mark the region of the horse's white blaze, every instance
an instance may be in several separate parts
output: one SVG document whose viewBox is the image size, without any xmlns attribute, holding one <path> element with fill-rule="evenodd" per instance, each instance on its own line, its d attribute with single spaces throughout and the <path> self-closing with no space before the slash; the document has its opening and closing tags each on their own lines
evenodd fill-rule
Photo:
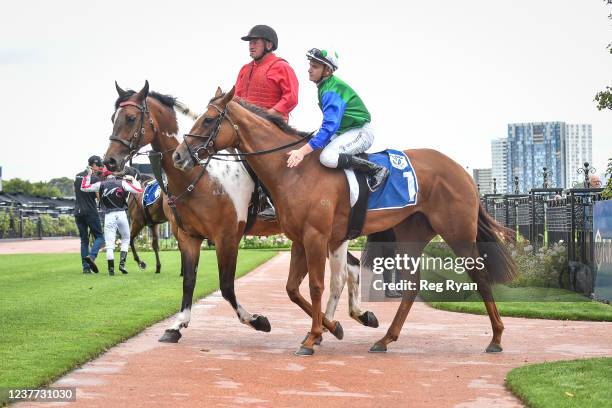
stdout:
<svg viewBox="0 0 612 408">
<path fill-rule="evenodd" d="M 175 330 L 180 330 L 181 327 L 187 327 L 187 326 L 190 321 L 191 312 L 190 308 L 186 309 L 185 309 L 177 314 L 174 324 L 169 328 Z"/>
<path fill-rule="evenodd" d="M 248 324 L 252 320 L 253 316 L 248 312 L 239 304 L 236 310 L 239 318 L 240 322 L 244 324 Z"/>
<path fill-rule="evenodd" d="M 115 122 L 117 117 L 118 117 L 119 113 L 122 109 L 121 107 L 119 108 L 118 108 L 115 112 L 113 116 L 113 120 L 112 118 L 113 123 Z"/>
<path fill-rule="evenodd" d="M 211 160 L 207 168 L 207 170 L 212 179 L 221 185 L 232 201 L 236 212 L 238 221 L 242 222 L 246 221 L 247 217 L 248 206 L 254 189 L 254 183 L 250 176 L 242 164 L 242 163 L 234 161 L 227 161 Z"/>
<path fill-rule="evenodd" d="M 334 251 L 329 251 L 330 271 L 331 269 L 330 280 L 330 294 L 326 308 L 325 317 L 332 321 L 343 289 L 346 283 L 347 277 L 347 257 L 348 241 L 346 241 Z"/>
</svg>

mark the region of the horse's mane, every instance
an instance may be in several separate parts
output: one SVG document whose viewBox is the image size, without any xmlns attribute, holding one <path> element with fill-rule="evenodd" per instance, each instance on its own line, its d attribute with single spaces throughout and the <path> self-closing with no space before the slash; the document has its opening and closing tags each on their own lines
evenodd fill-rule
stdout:
<svg viewBox="0 0 612 408">
<path fill-rule="evenodd" d="M 148 94 L 149 97 L 151 97 L 159 102 L 163 105 L 173 110 L 177 103 L 177 98 L 170 95 L 162 94 L 151 90 Z M 119 96 L 115 102 L 115 110 L 119 109 L 119 104 L 128 100 L 132 96 L 138 92 L 130 89 L 125 92 L 124 96 Z"/>
<path fill-rule="evenodd" d="M 295 135 L 299 136 L 303 138 L 309 138 L 311 135 L 311 133 L 298 130 L 289 125 L 285 122 L 283 118 L 277 115 L 268 113 L 267 111 L 255 105 L 250 104 L 243 100 L 239 99 L 235 101 L 244 108 L 262 118 L 267 120 L 271 122 L 284 132 L 291 135 Z M 209 102 L 209 104 L 214 102 L 217 100 L 222 98 L 226 94 L 223 94 L 217 97 L 213 97 Z"/>
</svg>

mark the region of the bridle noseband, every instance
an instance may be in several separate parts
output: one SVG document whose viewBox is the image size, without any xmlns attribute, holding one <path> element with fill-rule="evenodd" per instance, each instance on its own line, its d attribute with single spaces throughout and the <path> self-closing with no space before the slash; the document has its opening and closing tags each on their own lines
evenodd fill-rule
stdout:
<svg viewBox="0 0 612 408">
<path fill-rule="evenodd" d="M 150 114 L 147 103 L 145 98 L 142 106 L 133 101 L 124 101 L 119 104 L 119 108 L 127 106 L 132 106 L 137 108 L 140 112 L 140 128 L 133 134 L 131 138 L 127 141 L 114 135 L 109 136 L 109 140 L 121 143 L 129 149 L 128 157 L 132 157 L 140 148 L 140 143 L 146 131 L 145 126 L 145 115 L 153 132 L 157 132 L 155 126 Z"/>
<path fill-rule="evenodd" d="M 213 107 L 219 114 L 216 119 L 215 127 L 211 133 L 208 136 L 195 134 L 184 134 L 185 140 L 189 137 L 203 139 L 205 139 L 204 144 L 193 151 L 190 145 L 185 141 L 186 147 L 194 165 L 201 164 L 199 156 L 200 151 L 203 150 L 208 154 L 208 158 L 203 166 L 206 167 L 212 158 L 218 152 L 215 148 L 215 140 L 219 133 L 223 119 L 227 119 L 232 126 L 237 136 L 238 144 L 240 143 L 239 127 L 235 124 L 227 114 L 227 105 L 222 111 L 216 104 L 209 104 L 208 107 Z"/>
</svg>

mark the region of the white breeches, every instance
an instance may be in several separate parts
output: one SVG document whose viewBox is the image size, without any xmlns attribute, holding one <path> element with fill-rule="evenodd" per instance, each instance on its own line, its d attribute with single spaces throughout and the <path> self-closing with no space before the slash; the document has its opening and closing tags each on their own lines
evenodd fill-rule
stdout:
<svg viewBox="0 0 612 408">
<path fill-rule="evenodd" d="M 114 251 L 116 235 L 118 229 L 121 239 L 121 243 L 120 248 L 121 252 L 127 252 L 130 244 L 130 230 L 128 221 L 126 211 L 115 211 L 105 214 L 104 233 L 107 260 L 114 260 Z"/>
</svg>

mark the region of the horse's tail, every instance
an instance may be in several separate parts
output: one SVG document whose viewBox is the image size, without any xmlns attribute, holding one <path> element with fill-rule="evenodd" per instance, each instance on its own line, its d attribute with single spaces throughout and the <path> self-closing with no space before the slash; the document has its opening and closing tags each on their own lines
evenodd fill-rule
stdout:
<svg viewBox="0 0 612 408">
<path fill-rule="evenodd" d="M 396 237 L 394 232 L 391 228 L 387 230 L 374 233 L 367 236 L 367 241 L 361 255 L 361 264 L 363 268 L 372 269 L 375 258 L 380 258 L 395 257 L 395 252 L 392 243 L 396 242 Z"/>
<path fill-rule="evenodd" d="M 479 204 L 477 234 L 476 241 L 481 244 L 478 249 L 483 256 L 486 252 L 486 258 L 484 258 L 484 264 L 489 274 L 490 279 L 496 283 L 501 283 L 511 281 L 517 276 L 518 272 L 516 264 L 510 253 L 505 245 L 505 241 L 515 241 L 515 232 L 501 225 L 489 215 L 481 203 Z"/>
<path fill-rule="evenodd" d="M 191 109 L 181 102 L 177 100 L 176 99 L 174 105 L 178 110 L 180 112 L 191 119 L 195 120 L 197 119 L 199 115 L 192 111 Z"/>
</svg>

